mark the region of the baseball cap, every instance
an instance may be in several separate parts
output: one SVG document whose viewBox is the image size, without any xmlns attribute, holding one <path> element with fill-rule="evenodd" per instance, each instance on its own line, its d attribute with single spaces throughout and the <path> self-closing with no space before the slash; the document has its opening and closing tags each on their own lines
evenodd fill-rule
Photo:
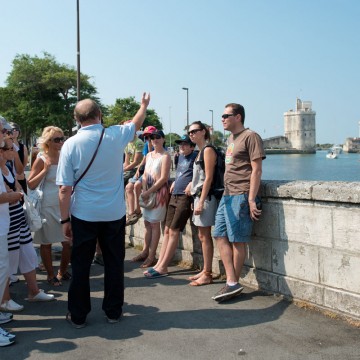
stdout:
<svg viewBox="0 0 360 360">
<path fill-rule="evenodd" d="M 188 135 L 183 135 L 180 139 L 176 140 L 175 141 L 176 144 L 181 144 L 179 143 L 185 142 L 194 147 L 195 147 L 195 145 L 190 139 Z"/>
<path fill-rule="evenodd" d="M 163 131 L 161 130 L 157 130 L 153 132 L 152 131 L 151 135 L 158 135 L 162 137 L 163 138 L 165 138 L 165 135 Z"/>
<path fill-rule="evenodd" d="M 4 129 L 9 130 L 10 130 L 11 132 L 12 128 L 5 118 L 1 116 L 0 117 L 0 123 Z"/>
<path fill-rule="evenodd" d="M 147 126 L 144 130 L 142 135 L 144 136 L 153 134 L 153 133 L 157 131 L 156 127 L 152 126 Z"/>
</svg>

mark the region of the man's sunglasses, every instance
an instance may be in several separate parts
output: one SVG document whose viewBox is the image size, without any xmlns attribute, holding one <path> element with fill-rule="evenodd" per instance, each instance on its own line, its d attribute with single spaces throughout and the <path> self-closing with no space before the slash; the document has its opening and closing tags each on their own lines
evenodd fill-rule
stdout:
<svg viewBox="0 0 360 360">
<path fill-rule="evenodd" d="M 160 139 L 163 138 L 159 135 L 150 135 L 150 139 L 152 140 L 156 139 Z"/>
<path fill-rule="evenodd" d="M 193 135 L 198 132 L 204 130 L 202 129 L 194 129 L 190 131 L 188 131 L 188 135 Z"/>
<path fill-rule="evenodd" d="M 58 143 L 62 142 L 62 144 L 65 140 L 65 138 L 63 137 L 55 137 L 57 138 L 53 138 L 52 140 L 54 143 Z"/>
<path fill-rule="evenodd" d="M 224 119 L 226 119 L 230 117 L 231 116 L 235 116 L 235 114 L 223 114 L 222 117 Z"/>
</svg>

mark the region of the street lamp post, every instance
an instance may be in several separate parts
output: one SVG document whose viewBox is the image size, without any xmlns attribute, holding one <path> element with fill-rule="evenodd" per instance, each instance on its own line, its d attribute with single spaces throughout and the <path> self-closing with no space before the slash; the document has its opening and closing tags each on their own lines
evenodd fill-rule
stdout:
<svg viewBox="0 0 360 360">
<path fill-rule="evenodd" d="M 172 129 L 171 131 L 171 106 L 169 106 L 169 123 L 170 127 L 169 125 L 170 130 L 169 128 L 170 132 L 169 130 L 170 144 L 170 149 L 172 145 L 171 133 Z"/>
<path fill-rule="evenodd" d="M 80 101 L 80 26 L 79 7 L 79 0 L 77 0 L 77 101 Z"/>
<path fill-rule="evenodd" d="M 214 140 L 213 133 L 214 135 L 213 120 L 213 110 L 208 110 L 210 111 L 212 116 L 211 123 L 211 143 L 214 144 Z"/>
<path fill-rule="evenodd" d="M 186 130 L 188 130 L 189 126 L 189 88 L 184 87 L 181 89 L 186 90 L 187 94 L 187 123 Z"/>
</svg>

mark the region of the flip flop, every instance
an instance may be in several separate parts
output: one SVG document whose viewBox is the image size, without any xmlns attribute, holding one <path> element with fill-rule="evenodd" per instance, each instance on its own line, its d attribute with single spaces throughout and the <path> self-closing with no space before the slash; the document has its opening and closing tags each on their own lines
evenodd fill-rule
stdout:
<svg viewBox="0 0 360 360">
<path fill-rule="evenodd" d="M 144 275 L 146 278 L 151 279 L 159 278 L 168 276 L 170 274 L 166 273 L 162 274 L 157 271 L 153 269 L 153 271 L 151 273 L 145 274 Z"/>
<path fill-rule="evenodd" d="M 152 268 L 150 268 L 143 272 L 144 275 L 154 273 L 152 272 L 157 271 L 155 269 L 151 267 Z"/>
</svg>

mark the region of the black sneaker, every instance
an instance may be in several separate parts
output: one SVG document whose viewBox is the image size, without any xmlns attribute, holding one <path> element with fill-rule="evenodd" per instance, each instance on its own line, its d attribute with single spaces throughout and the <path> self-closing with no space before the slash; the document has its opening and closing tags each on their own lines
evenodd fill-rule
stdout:
<svg viewBox="0 0 360 360">
<path fill-rule="evenodd" d="M 238 284 L 231 286 L 230 286 L 226 284 L 220 291 L 215 294 L 212 298 L 213 299 L 220 302 L 234 297 L 241 293 L 243 289 L 243 288 L 238 282 Z"/>
<path fill-rule="evenodd" d="M 69 313 L 71 312 L 67 313 L 66 317 L 66 321 L 72 326 L 76 329 L 81 329 L 85 327 L 86 326 L 86 322 L 82 323 L 83 324 L 78 324 L 74 323 L 71 319 L 71 313 Z"/>
</svg>

